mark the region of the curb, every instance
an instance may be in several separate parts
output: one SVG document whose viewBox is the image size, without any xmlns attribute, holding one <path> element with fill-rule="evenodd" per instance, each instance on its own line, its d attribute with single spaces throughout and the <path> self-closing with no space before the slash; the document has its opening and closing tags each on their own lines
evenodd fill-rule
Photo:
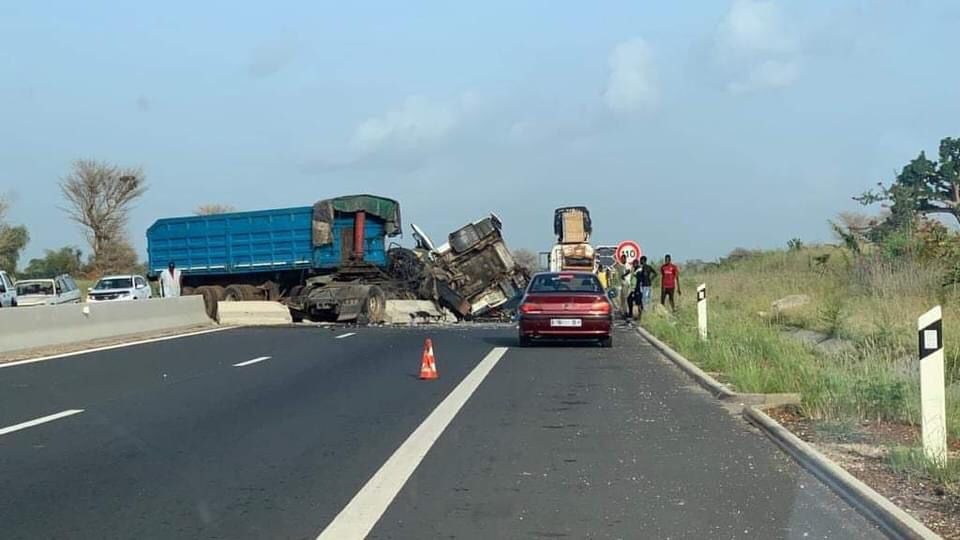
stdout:
<svg viewBox="0 0 960 540">
<path fill-rule="evenodd" d="M 937 539 L 942 538 L 915 518 L 881 495 L 788 430 L 756 406 L 747 405 L 743 409 L 742 415 L 752 424 L 757 427 L 781 449 L 805 469 L 874 523 L 890 538 L 927 539 Z M 698 367 L 641 327 L 635 327 L 639 334 L 679 367 L 715 396 L 721 399 L 744 397 L 748 395 L 735 393 L 717 381 Z"/>
<path fill-rule="evenodd" d="M 924 539 L 937 539 L 942 538 L 903 510 L 865 484 L 785 428 L 775 420 L 755 407 L 745 407 L 743 413 L 747 420 L 759 428 L 784 451 L 802 466 L 863 514 L 876 523 L 889 536 L 895 538 Z"/>
<path fill-rule="evenodd" d="M 654 336 L 644 328 L 637 326 L 636 329 L 638 333 L 695 380 L 699 384 L 715 396 L 724 399 L 732 398 L 738 395 L 719 382 Z"/>
</svg>

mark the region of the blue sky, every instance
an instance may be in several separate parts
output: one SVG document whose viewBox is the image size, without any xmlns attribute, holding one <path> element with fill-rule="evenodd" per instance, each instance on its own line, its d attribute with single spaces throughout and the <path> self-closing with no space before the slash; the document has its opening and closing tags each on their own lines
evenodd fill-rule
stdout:
<svg viewBox="0 0 960 540">
<path fill-rule="evenodd" d="M 275 2 L 248 8 L 237 2 L 23 2 L 4 6 L 0 25 L 0 191 L 14 198 L 9 221 L 27 225 L 33 237 L 23 260 L 64 245 L 85 246 L 79 230 L 63 216 L 57 183 L 75 158 L 94 158 L 144 168 L 151 188 L 131 215 L 130 236 L 142 254 L 145 230 L 156 218 L 187 214 L 203 203 L 222 203 L 245 209 L 306 205 L 329 196 L 370 191 L 399 199 L 407 223 L 415 222 L 436 238 L 492 210 L 502 217 L 509 245 L 545 251 L 552 242 L 552 208 L 583 203 L 594 212 L 595 244 L 633 238 L 654 255 L 669 251 L 678 259 L 714 258 L 736 247 L 776 247 L 797 236 L 809 242 L 830 240 L 826 220 L 841 211 L 858 209 L 849 197 L 888 177 L 923 148 L 934 152 L 941 137 L 958 135 L 960 75 L 952 66 L 960 4 L 919 0 L 807 1 L 706 0 L 677 2 L 495 2 Z"/>
</svg>

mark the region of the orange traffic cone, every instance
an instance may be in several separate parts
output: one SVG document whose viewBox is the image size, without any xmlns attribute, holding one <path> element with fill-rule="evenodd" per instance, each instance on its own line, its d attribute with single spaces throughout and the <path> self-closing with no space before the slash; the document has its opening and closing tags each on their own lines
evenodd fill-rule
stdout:
<svg viewBox="0 0 960 540">
<path fill-rule="evenodd" d="M 435 359 L 431 339 L 427 338 L 424 344 L 424 350 L 422 356 L 420 375 L 420 380 L 427 380 L 438 379 L 439 377 L 436 367 Z"/>
</svg>

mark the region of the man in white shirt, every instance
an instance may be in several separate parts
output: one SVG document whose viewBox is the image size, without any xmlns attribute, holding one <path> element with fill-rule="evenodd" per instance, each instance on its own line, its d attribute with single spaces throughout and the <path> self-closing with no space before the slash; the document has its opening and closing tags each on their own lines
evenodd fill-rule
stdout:
<svg viewBox="0 0 960 540">
<path fill-rule="evenodd" d="M 181 285 L 182 275 L 181 271 L 176 268 L 174 262 L 170 261 L 167 269 L 161 272 L 159 279 L 161 296 L 165 298 L 179 297 L 181 293 Z"/>
</svg>

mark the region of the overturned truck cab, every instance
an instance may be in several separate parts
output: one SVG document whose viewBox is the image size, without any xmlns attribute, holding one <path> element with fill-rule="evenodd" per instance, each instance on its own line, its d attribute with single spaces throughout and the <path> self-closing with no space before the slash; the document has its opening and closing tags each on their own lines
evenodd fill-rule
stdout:
<svg viewBox="0 0 960 540">
<path fill-rule="evenodd" d="M 459 318 L 474 318 L 483 316 L 519 297 L 529 280 L 527 272 L 516 264 L 502 237 L 502 222 L 494 213 L 487 217 L 464 226 L 448 235 L 448 243 L 437 246 L 414 224 L 414 235 L 417 240 L 421 259 L 425 261 L 429 282 L 435 282 L 438 289 L 434 296 L 436 300 L 449 309 Z"/>
</svg>

